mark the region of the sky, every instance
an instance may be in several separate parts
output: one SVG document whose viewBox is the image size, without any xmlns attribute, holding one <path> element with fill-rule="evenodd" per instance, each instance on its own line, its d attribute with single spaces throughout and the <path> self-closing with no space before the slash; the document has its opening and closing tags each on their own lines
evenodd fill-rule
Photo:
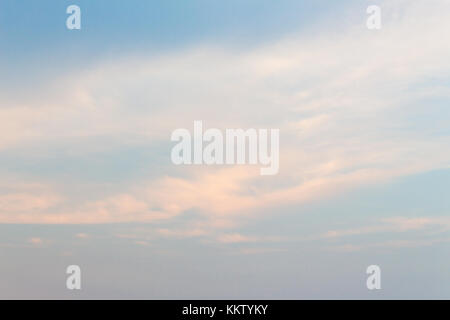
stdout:
<svg viewBox="0 0 450 320">
<path fill-rule="evenodd" d="M 450 2 L 446 0 L 333 1 L 329 0 L 270 0 L 62 1 L 0 0 L 0 299 L 450 299 L 450 59 Z M 280 130 L 280 167 L 277 175 L 261 176 L 257 165 L 177 166 L 171 162 L 171 133 L 178 128 L 192 129 L 197 119 L 207 128 L 276 128 Z M 82 291 L 66 289 L 66 267 L 78 264 L 82 271 Z M 382 290 L 366 289 L 366 267 L 377 264 L 382 271 Z M 81 30 L 66 29 L 66 8 L 74 3 L 81 8 Z M 382 11 L 382 29 L 370 31 L 366 25 L 368 5 L 378 5 Z"/>
</svg>

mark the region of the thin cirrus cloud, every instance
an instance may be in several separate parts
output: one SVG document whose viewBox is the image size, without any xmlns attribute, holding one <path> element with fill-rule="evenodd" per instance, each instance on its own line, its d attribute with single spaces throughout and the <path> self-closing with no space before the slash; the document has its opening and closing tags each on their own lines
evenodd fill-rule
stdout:
<svg viewBox="0 0 450 320">
<path fill-rule="evenodd" d="M 396 233 L 400 232 L 403 233 L 411 231 L 422 231 L 427 228 L 437 228 L 437 232 L 445 232 L 450 230 L 450 218 L 446 217 L 421 217 L 417 218 L 396 217 L 392 218 L 386 218 L 381 221 L 381 223 L 377 223 L 371 226 L 345 230 L 335 230 L 327 232 L 324 236 L 326 238 L 339 238 L 349 236 L 356 236 L 389 232 L 390 233 Z"/>
<path fill-rule="evenodd" d="M 221 48 L 204 45 L 160 56 L 135 55 L 100 64 L 91 70 L 70 73 L 69 78 L 48 80 L 39 93 L 3 103 L 6 107 L 0 108 L 1 127 L 0 150 L 3 154 L 16 154 L 33 159 L 36 145 L 44 148 L 63 147 L 90 161 L 109 149 L 124 150 L 130 144 L 143 149 L 156 142 L 164 142 L 170 151 L 170 131 L 182 127 L 190 129 L 194 120 L 202 120 L 207 127 L 228 128 L 279 128 L 281 133 L 280 174 L 274 177 L 259 177 L 257 168 L 235 167 L 175 168 L 168 157 L 163 172 L 152 172 L 152 176 L 127 181 L 106 195 L 100 182 L 79 181 L 80 186 L 88 183 L 95 192 L 75 200 L 64 186 L 64 178 L 42 175 L 26 177 L 21 173 L 8 172 L 8 186 L 0 197 L 0 223 L 40 223 L 57 224 L 141 222 L 171 220 L 192 209 L 200 212 L 210 228 L 224 228 L 237 225 L 243 216 L 256 217 L 258 210 L 313 201 L 360 186 L 445 167 L 450 164 L 450 149 L 441 147 L 450 143 L 450 137 L 446 131 L 450 118 L 440 115 L 441 103 L 450 97 L 450 90 L 444 84 L 450 80 L 450 42 L 444 41 L 450 29 L 450 4 L 446 1 L 409 1 L 407 8 L 404 1 L 385 2 L 384 9 L 402 13 L 385 19 L 383 29 L 373 34 L 361 25 L 352 26 L 340 35 L 326 29 L 315 35 L 290 36 L 264 45 L 242 49 Z M 94 137 L 109 137 L 109 145 L 98 144 Z M 17 182 L 25 180 L 36 187 L 25 189 Z M 431 129 L 422 117 L 436 120 Z"/>
</svg>

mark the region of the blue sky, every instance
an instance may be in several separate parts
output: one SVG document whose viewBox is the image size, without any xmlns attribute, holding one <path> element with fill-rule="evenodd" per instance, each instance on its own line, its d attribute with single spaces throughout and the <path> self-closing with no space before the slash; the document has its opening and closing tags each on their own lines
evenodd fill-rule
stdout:
<svg viewBox="0 0 450 320">
<path fill-rule="evenodd" d="M 368 1 L 129 1 L 22 1 L 0 0 L 0 213 L 0 298 L 283 298 L 287 299 L 332 298 L 448 298 L 450 294 L 449 249 L 450 237 L 450 152 L 449 147 L 450 45 L 443 40 L 450 29 L 449 3 L 443 0 L 373 1 L 382 7 L 383 27 L 378 32 L 366 29 Z M 195 119 L 212 128 L 280 128 L 280 173 L 266 178 L 253 166 L 174 166 L 170 160 L 172 130 L 192 127 Z M 77 263 L 83 270 L 83 291 L 74 293 L 65 288 L 65 267 Z M 365 269 L 373 263 L 382 268 L 382 290 L 373 293 L 365 288 Z M 82 30 L 67 31 L 65 7 L 75 3 L 82 8 Z"/>
</svg>

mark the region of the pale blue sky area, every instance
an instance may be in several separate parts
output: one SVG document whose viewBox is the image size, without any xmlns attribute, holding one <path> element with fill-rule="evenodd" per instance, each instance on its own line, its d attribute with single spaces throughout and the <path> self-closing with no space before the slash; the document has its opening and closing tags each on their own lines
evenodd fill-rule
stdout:
<svg viewBox="0 0 450 320">
<path fill-rule="evenodd" d="M 162 1 L 134 0 L 128 5 L 119 0 L 73 1 L 64 1 L 45 0 L 39 2 L 26 0 L 1 0 L 0 5 L 0 15 L 1 67 L 8 71 L 8 79 L 18 77 L 24 82 L 23 75 L 41 77 L 49 73 L 64 73 L 76 68 L 88 68 L 99 59 L 111 59 L 132 52 L 145 53 L 149 55 L 202 43 L 235 47 L 246 47 L 269 41 L 317 23 L 318 18 L 329 18 L 340 23 L 332 27 L 337 28 L 346 24 L 346 17 L 351 15 L 344 10 L 355 4 L 360 7 L 359 1 L 352 0 L 341 3 L 323 0 L 309 1 L 283 0 L 275 2 L 268 0 L 223 1 L 217 0 L 200 0 L 184 1 L 176 0 Z M 82 31 L 72 32 L 67 30 L 65 24 L 67 17 L 65 10 L 71 4 L 79 5 L 82 10 Z"/>
</svg>

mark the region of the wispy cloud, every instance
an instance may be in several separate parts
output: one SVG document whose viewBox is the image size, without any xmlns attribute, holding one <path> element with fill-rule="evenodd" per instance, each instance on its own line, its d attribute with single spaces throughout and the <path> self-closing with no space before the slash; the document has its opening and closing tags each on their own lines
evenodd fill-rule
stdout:
<svg viewBox="0 0 450 320">
<path fill-rule="evenodd" d="M 375 222 L 370 226 L 361 227 L 352 229 L 340 230 L 335 230 L 329 231 L 323 235 L 326 238 L 339 238 L 349 236 L 360 236 L 369 234 L 386 233 L 402 233 L 410 231 L 421 231 L 427 228 L 436 228 L 444 232 L 450 229 L 450 217 L 426 217 L 416 218 L 395 217 L 391 218 L 388 218 Z"/>
<path fill-rule="evenodd" d="M 44 243 L 43 239 L 42 239 L 38 237 L 33 237 L 28 240 L 28 242 L 34 246 L 40 246 Z"/>
<path fill-rule="evenodd" d="M 191 126 L 193 120 L 203 119 L 207 126 L 222 128 L 233 127 L 280 127 L 282 143 L 280 175 L 268 181 L 254 174 L 253 168 L 242 167 L 222 168 L 172 168 L 168 161 L 164 172 L 148 169 L 148 173 L 105 191 L 104 184 L 89 181 L 77 182 L 84 186 L 89 182 L 92 192 L 73 198 L 62 177 L 10 175 L 12 180 L 26 179 L 46 185 L 45 193 L 38 189 L 26 192 L 19 186 L 0 195 L 0 223 L 93 223 L 148 222 L 173 219 L 190 210 L 198 211 L 205 217 L 210 228 L 217 229 L 236 225 L 245 217 L 256 217 L 258 210 L 319 200 L 360 186 L 447 166 L 450 162 L 450 150 L 441 146 L 450 144 L 450 137 L 445 132 L 450 120 L 437 114 L 438 107 L 429 98 L 449 98 L 450 91 L 446 86 L 434 84 L 450 80 L 450 42 L 446 41 L 450 27 L 450 4 L 446 1 L 409 1 L 407 8 L 404 1 L 383 2 L 385 7 L 402 13 L 386 20 L 380 33 L 372 33 L 359 24 L 338 35 L 331 30 L 312 36 L 292 36 L 263 46 L 238 50 L 202 46 L 162 56 L 132 56 L 101 64 L 88 71 L 71 73 L 71 78 L 54 80 L 39 92 L 0 108 L 0 123 L 3 133 L 0 138 L 0 150 L 5 154 L 18 154 L 22 157 L 36 157 L 36 146 L 47 148 L 60 146 L 67 151 L 58 161 L 65 161 L 65 156 L 92 162 L 107 149 L 124 150 L 131 145 L 141 149 L 149 148 L 149 143 L 166 143 L 167 150 L 155 149 L 153 155 L 168 154 L 170 132 L 175 128 Z M 437 121 L 433 127 L 421 125 L 420 115 L 424 112 Z M 93 137 L 109 137 L 108 143 L 101 144 Z"/>
</svg>

